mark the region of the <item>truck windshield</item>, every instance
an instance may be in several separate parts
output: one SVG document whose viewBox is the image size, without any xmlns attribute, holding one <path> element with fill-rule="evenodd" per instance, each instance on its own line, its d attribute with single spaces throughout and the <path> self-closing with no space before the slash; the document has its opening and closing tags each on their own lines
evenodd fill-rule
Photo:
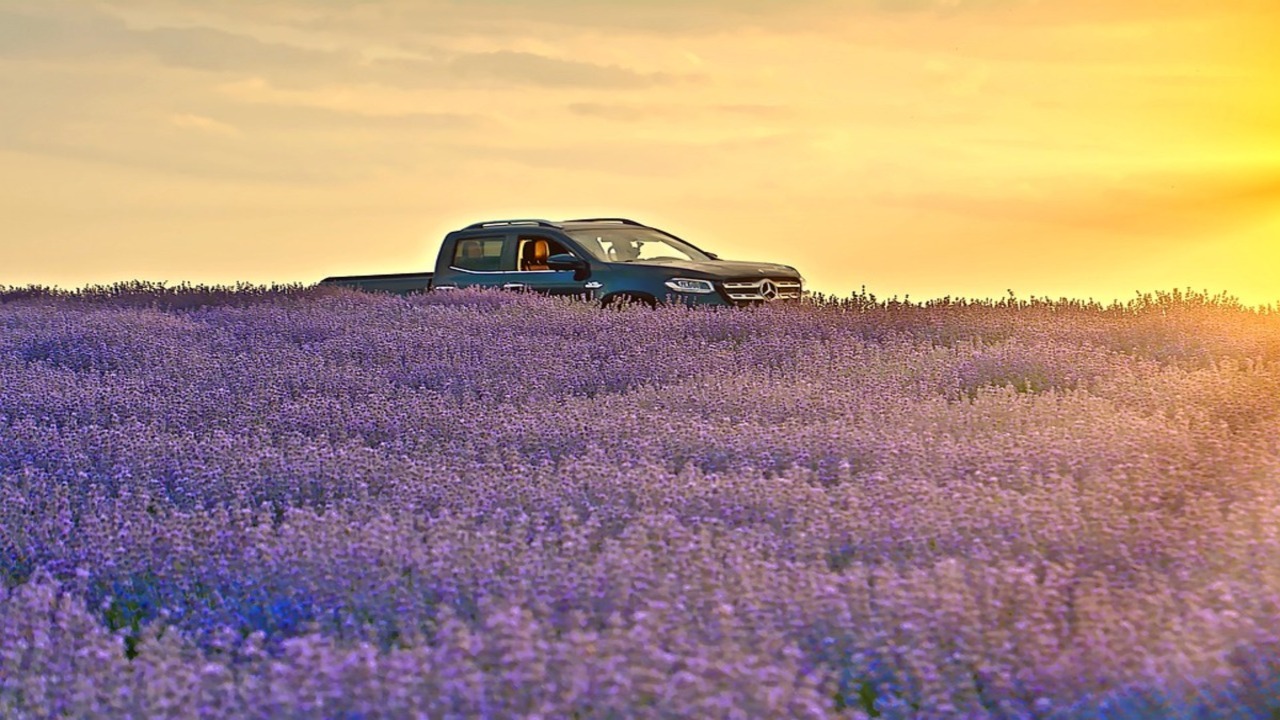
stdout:
<svg viewBox="0 0 1280 720">
<path fill-rule="evenodd" d="M 567 234 L 574 238 L 590 253 L 598 259 L 608 262 L 638 262 L 659 260 L 706 261 L 712 259 L 693 246 L 677 239 L 647 228 L 610 228 L 567 230 Z"/>
</svg>

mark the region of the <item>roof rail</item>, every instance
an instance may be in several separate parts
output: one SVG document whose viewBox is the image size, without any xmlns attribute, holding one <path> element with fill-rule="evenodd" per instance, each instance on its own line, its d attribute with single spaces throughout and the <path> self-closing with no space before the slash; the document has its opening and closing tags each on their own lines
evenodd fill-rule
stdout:
<svg viewBox="0 0 1280 720">
<path fill-rule="evenodd" d="M 468 225 L 463 229 L 476 229 L 499 226 L 522 225 L 534 225 L 544 227 L 550 227 L 555 228 L 560 226 L 548 220 L 542 219 L 510 219 L 508 220 L 500 220 L 479 222 Z"/>
<path fill-rule="evenodd" d="M 599 218 L 583 218 L 561 221 L 565 223 L 574 222 L 615 222 L 628 225 L 646 227 L 641 223 L 627 218 L 609 217 L 601 217 Z"/>
</svg>

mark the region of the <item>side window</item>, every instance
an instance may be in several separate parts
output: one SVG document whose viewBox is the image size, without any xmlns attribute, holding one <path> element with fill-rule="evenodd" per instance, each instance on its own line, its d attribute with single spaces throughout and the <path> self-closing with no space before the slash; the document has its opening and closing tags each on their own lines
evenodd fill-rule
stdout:
<svg viewBox="0 0 1280 720">
<path fill-rule="evenodd" d="M 545 271 L 550 270 L 546 260 L 552 255 L 561 254 L 574 254 L 558 240 L 539 236 L 520 236 L 518 249 L 519 271 Z"/>
<path fill-rule="evenodd" d="M 459 241 L 456 245 L 451 265 L 456 268 L 481 272 L 503 271 L 502 262 L 502 253 L 505 242 L 502 238 L 470 238 Z"/>
</svg>

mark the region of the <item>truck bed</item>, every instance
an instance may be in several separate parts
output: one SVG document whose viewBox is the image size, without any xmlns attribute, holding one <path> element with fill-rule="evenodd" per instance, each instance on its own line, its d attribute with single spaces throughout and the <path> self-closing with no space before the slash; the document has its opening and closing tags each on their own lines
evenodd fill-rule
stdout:
<svg viewBox="0 0 1280 720">
<path fill-rule="evenodd" d="M 399 273 L 352 276 L 334 276 L 325 278 L 318 284 L 337 286 L 350 287 L 367 291 L 395 293 L 401 294 L 424 291 L 429 289 L 433 272 L 420 272 L 418 273 Z"/>
</svg>

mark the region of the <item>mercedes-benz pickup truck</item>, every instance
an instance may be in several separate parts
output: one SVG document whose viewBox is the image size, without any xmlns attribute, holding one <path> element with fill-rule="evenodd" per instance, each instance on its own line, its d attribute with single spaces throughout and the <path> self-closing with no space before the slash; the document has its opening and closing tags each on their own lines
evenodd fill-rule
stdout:
<svg viewBox="0 0 1280 720">
<path fill-rule="evenodd" d="M 433 272 L 327 277 L 320 284 L 402 294 L 463 288 L 499 288 L 595 299 L 607 305 L 620 301 L 653 305 L 664 302 L 719 305 L 749 305 L 780 300 L 797 300 L 803 295 L 803 278 L 794 267 L 778 264 L 725 260 L 667 232 L 624 218 L 587 218 L 555 222 L 541 219 L 519 219 L 478 222 L 445 235 Z"/>
</svg>

